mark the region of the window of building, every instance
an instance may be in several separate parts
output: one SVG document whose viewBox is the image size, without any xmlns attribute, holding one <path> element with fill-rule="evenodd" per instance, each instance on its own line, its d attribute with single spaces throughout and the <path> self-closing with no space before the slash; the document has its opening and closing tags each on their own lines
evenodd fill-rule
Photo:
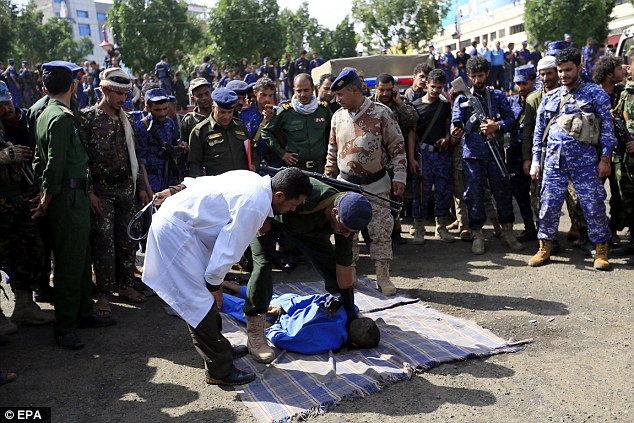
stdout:
<svg viewBox="0 0 634 423">
<path fill-rule="evenodd" d="M 471 45 L 471 40 L 469 39 L 465 40 L 461 40 L 460 43 L 460 48 L 469 48 Z"/>
<path fill-rule="evenodd" d="M 510 35 L 511 35 L 525 31 L 524 23 L 520 23 L 522 24 L 515 25 L 510 27 Z"/>
<path fill-rule="evenodd" d="M 55 16 L 58 18 L 62 17 L 61 16 L 60 12 L 55 12 Z"/>
<path fill-rule="evenodd" d="M 498 30 L 498 38 L 503 38 L 505 35 L 505 29 L 502 29 Z"/>
<path fill-rule="evenodd" d="M 58 3 L 57 4 L 61 3 L 61 0 L 54 0 L 54 3 Z"/>
<path fill-rule="evenodd" d="M 107 16 L 106 13 L 97 12 L 97 19 L 100 21 L 105 21 L 107 20 Z"/>
<path fill-rule="evenodd" d="M 490 33 L 490 37 L 489 35 L 491 41 L 492 41 L 496 39 L 496 34 L 497 36 L 496 32 L 494 32 Z"/>
<path fill-rule="evenodd" d="M 456 49 L 456 43 L 452 43 L 454 44 L 447 45 L 449 46 L 451 51 L 457 50 Z"/>
<path fill-rule="evenodd" d="M 489 35 L 486 34 L 482 35 L 482 41 L 488 41 L 488 36 Z"/>
<path fill-rule="evenodd" d="M 474 41 L 477 41 L 475 42 L 480 43 L 480 38 L 481 37 L 478 36 L 474 37 Z"/>
<path fill-rule="evenodd" d="M 88 18 L 89 16 L 88 11 L 81 10 L 77 10 L 76 13 L 77 17 L 80 18 Z"/>
<path fill-rule="evenodd" d="M 78 24 L 79 34 L 81 36 L 90 36 L 91 34 L 90 24 Z"/>
</svg>

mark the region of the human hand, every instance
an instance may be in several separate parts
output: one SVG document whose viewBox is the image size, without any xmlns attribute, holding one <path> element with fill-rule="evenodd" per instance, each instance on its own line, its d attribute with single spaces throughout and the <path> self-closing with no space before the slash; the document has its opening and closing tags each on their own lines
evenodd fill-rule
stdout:
<svg viewBox="0 0 634 423">
<path fill-rule="evenodd" d="M 11 145 L 7 147 L 0 151 L 0 165 L 7 164 L 16 163 L 30 160 L 32 153 L 29 147 L 20 145 Z"/>
<path fill-rule="evenodd" d="M 488 137 L 492 135 L 499 130 L 500 126 L 499 123 L 490 119 L 487 119 L 485 123 L 480 124 L 480 129 L 486 137 Z"/>
<path fill-rule="evenodd" d="M 150 202 L 147 192 L 144 190 L 142 190 L 137 192 L 140 203 L 144 206 Z"/>
<path fill-rule="evenodd" d="M 461 139 L 465 134 L 465 133 L 464 129 L 460 127 L 454 126 L 454 127 L 451 131 L 451 136 L 455 137 L 453 138 Z"/>
<path fill-rule="evenodd" d="M 42 217 L 46 215 L 47 209 L 49 204 L 52 199 L 52 195 L 47 193 L 40 193 L 39 200 L 38 202 L 36 198 L 37 206 L 30 210 L 32 214 L 32 219 L 36 219 Z"/>
<path fill-rule="evenodd" d="M 103 212 L 103 204 L 101 199 L 93 192 L 89 192 L 90 208 L 91 211 L 93 215 L 98 216 L 102 216 Z"/>
<path fill-rule="evenodd" d="M 541 168 L 538 163 L 533 163 L 530 168 L 530 172 L 529 173 L 531 177 L 531 179 L 536 181 L 540 179 L 541 175 Z"/>
<path fill-rule="evenodd" d="M 531 160 L 527 160 L 523 161 L 523 172 L 524 172 L 526 176 L 530 176 L 531 164 Z"/>
<path fill-rule="evenodd" d="M 392 184 L 392 189 L 395 196 L 400 196 L 404 193 L 405 189 L 405 184 L 401 182 L 393 181 Z"/>
<path fill-rule="evenodd" d="M 610 176 L 611 170 L 610 162 L 605 162 L 607 161 L 600 160 L 598 165 L 597 168 L 598 172 L 598 176 L 601 178 L 606 178 Z"/>
<path fill-rule="evenodd" d="M 287 152 L 282 156 L 282 160 L 286 162 L 288 165 L 292 166 L 297 164 L 298 162 L 298 158 L 299 154 L 295 153 Z"/>
<path fill-rule="evenodd" d="M 633 154 L 634 152 L 634 141 L 631 141 L 627 143 L 626 142 L 625 146 L 627 153 Z"/>
<path fill-rule="evenodd" d="M 420 175 L 420 170 L 421 172 L 420 166 L 418 160 L 413 160 L 409 161 L 409 169 L 412 174 L 416 175 Z"/>
<path fill-rule="evenodd" d="M 223 295 L 223 290 L 221 285 L 218 290 L 214 291 L 211 292 L 211 293 L 215 300 L 215 305 L 218 310 L 221 310 L 223 303 L 224 298 Z"/>
<path fill-rule="evenodd" d="M 164 190 L 157 193 L 156 194 L 154 199 L 154 203 L 157 207 L 161 205 L 167 198 L 171 196 L 171 192 L 169 188 Z"/>
</svg>

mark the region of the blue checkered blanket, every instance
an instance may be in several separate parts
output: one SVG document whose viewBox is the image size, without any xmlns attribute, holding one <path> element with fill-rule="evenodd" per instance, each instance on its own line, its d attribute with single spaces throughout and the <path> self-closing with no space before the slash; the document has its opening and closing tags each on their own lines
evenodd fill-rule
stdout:
<svg viewBox="0 0 634 423">
<path fill-rule="evenodd" d="M 377 392 L 385 386 L 403 380 L 410 379 L 414 374 L 443 363 L 475 357 L 483 357 L 505 352 L 514 352 L 521 348 L 510 346 L 503 340 L 474 322 L 454 317 L 437 311 L 415 299 L 399 296 L 385 297 L 372 286 L 370 280 L 362 280 L 355 292 L 355 303 L 361 311 L 361 315 L 373 318 L 381 329 L 381 344 L 375 349 L 351 350 L 344 349 L 335 353 L 331 352 L 318 355 L 305 355 L 277 350 L 276 360 L 267 365 L 256 362 L 248 356 L 236 361 L 238 367 L 256 372 L 258 378 L 250 384 L 236 387 L 239 397 L 251 410 L 257 420 L 271 422 L 283 422 L 322 414 L 332 409 L 342 400 L 358 398 Z M 276 284 L 275 292 L 308 295 L 323 292 L 323 283 Z M 225 315 L 223 333 L 234 344 L 246 344 L 246 329 L 243 324 Z"/>
</svg>

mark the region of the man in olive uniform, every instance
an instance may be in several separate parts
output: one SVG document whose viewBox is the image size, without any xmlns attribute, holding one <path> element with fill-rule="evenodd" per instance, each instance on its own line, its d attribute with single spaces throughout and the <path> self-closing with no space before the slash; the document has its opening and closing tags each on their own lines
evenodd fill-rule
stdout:
<svg viewBox="0 0 634 423">
<path fill-rule="evenodd" d="M 189 141 L 189 176 L 193 177 L 219 175 L 230 170 L 249 169 L 248 154 L 247 150 L 251 147 L 246 143 L 248 135 L 245 125 L 239 120 L 234 118 L 234 107 L 238 101 L 238 97 L 235 92 L 226 88 L 217 88 L 212 94 L 213 105 L 211 115 L 193 128 Z"/>
<path fill-rule="evenodd" d="M 314 84 L 310 74 L 300 73 L 294 79 L 294 97 L 289 101 L 281 103 L 273 120 L 264 127 L 262 137 L 279 157 L 290 166 L 295 166 L 302 169 L 319 173 L 323 173 L 331 119 L 332 115 L 327 103 L 318 100 L 314 94 Z"/>
<path fill-rule="evenodd" d="M 145 302 L 145 296 L 133 288 L 134 279 L 136 244 L 127 234 L 128 223 L 132 220 L 136 208 L 135 199 L 138 197 L 144 205 L 149 201 L 144 181 L 136 155 L 135 138 L 132 120 L 122 108 L 132 84 L 129 75 L 120 68 L 114 67 L 103 71 L 100 76 L 100 86 L 103 93 L 102 101 L 96 106 L 82 111 L 79 118 L 79 135 L 89 157 L 88 163 L 92 181 L 91 189 L 89 193 L 91 214 L 91 248 L 98 293 L 95 307 L 98 314 L 104 317 L 110 317 L 111 311 L 108 295 L 116 291 L 121 298 L 137 303 Z"/>
<path fill-rule="evenodd" d="M 192 100 L 196 105 L 192 111 L 185 114 L 181 122 L 180 133 L 180 138 L 185 147 L 183 154 L 177 157 L 177 165 L 179 169 L 179 173 L 181 181 L 186 173 L 186 167 L 189 151 L 189 138 L 192 131 L 195 126 L 207 118 L 211 113 L 212 108 L 211 89 L 211 85 L 206 78 L 195 78 L 190 82 L 189 93 Z"/>
<path fill-rule="evenodd" d="M 266 234 L 253 240 L 250 245 L 252 251 L 254 268 L 248 283 L 245 303 L 243 309 L 247 319 L 248 350 L 256 361 L 268 363 L 276 357 L 273 351 L 268 345 L 264 333 L 264 318 L 273 294 L 273 287 L 271 271 L 272 267 L 265 250 L 267 236 L 283 232 L 286 239 L 303 253 L 313 265 L 316 271 L 324 278 L 326 290 L 332 294 L 340 293 L 347 316 L 348 324 L 357 316 L 354 308 L 353 277 L 353 234 L 367 226 L 372 217 L 372 207 L 365 197 L 356 193 L 341 193 L 332 187 L 311 177 L 312 193 L 305 201 L 292 212 L 276 216 L 271 222 L 271 230 Z M 331 242 L 331 237 L 334 233 L 334 247 Z"/>
<path fill-rule="evenodd" d="M 88 157 L 76 131 L 74 114 L 69 108 L 76 84 L 71 68 L 64 62 L 50 62 L 42 66 L 42 78 L 45 90 L 50 99 L 48 105 L 38 118 L 36 126 L 36 148 L 35 155 L 42 171 L 37 177 L 41 182 L 41 192 L 39 202 L 34 211 L 34 217 L 46 216 L 52 232 L 53 253 L 55 258 L 55 338 L 59 346 L 68 349 L 79 349 L 84 345 L 75 331 L 78 327 L 110 325 L 113 321 L 100 318 L 92 313 L 92 299 L 91 263 L 89 241 L 90 224 L 87 169 Z"/>
</svg>

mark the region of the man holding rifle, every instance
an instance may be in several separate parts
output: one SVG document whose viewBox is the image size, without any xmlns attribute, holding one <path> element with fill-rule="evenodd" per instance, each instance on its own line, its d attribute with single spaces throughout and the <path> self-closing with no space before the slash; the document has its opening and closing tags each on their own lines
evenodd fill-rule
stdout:
<svg viewBox="0 0 634 423">
<path fill-rule="evenodd" d="M 474 237 L 472 248 L 473 254 L 484 254 L 485 250 L 482 228 L 486 219 L 483 196 L 484 186 L 488 183 L 495 199 L 499 217 L 503 230 L 502 241 L 513 250 L 523 250 L 523 245 L 518 242 L 513 233 L 514 214 L 512 204 L 512 193 L 509 175 L 501 158 L 502 146 L 498 141 L 498 137 L 511 130 L 514 122 L 514 116 L 506 98 L 501 91 L 486 89 L 486 82 L 489 72 L 489 63 L 482 57 L 478 56 L 470 59 L 467 63 L 467 73 L 473 85 L 473 90 L 453 87 L 458 91 L 464 91 L 457 98 L 453 106 L 451 136 L 462 139 L 465 186 L 464 198 L 468 209 L 469 225 Z"/>
</svg>

